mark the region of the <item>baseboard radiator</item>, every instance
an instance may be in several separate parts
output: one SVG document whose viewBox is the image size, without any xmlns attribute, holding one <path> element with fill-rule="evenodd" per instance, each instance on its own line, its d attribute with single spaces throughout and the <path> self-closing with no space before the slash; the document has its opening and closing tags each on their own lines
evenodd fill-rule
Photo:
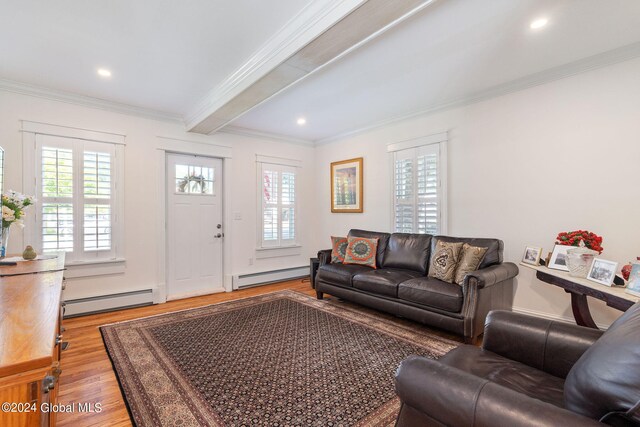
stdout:
<svg viewBox="0 0 640 427">
<path fill-rule="evenodd" d="M 309 276 L 310 272 L 309 266 L 302 266 L 300 267 L 296 267 L 249 274 L 237 275 L 233 275 L 232 280 L 232 285 L 234 290 L 254 286 L 267 284 L 281 281 L 294 279 Z"/>
<path fill-rule="evenodd" d="M 153 289 L 142 290 L 115 294 L 85 298 L 70 300 L 65 300 L 65 318 L 118 310 L 120 309 L 137 307 L 153 304 Z"/>
</svg>

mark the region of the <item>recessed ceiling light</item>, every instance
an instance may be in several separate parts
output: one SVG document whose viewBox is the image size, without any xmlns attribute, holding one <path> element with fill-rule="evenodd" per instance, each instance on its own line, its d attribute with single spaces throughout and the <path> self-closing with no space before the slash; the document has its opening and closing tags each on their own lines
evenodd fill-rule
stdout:
<svg viewBox="0 0 640 427">
<path fill-rule="evenodd" d="M 530 27 L 532 29 L 539 29 L 547 25 L 548 21 L 546 18 L 540 18 L 531 22 Z"/>
<path fill-rule="evenodd" d="M 306 123 L 306 118 L 302 117 L 301 117 L 297 119 L 297 124 L 301 126 L 305 125 Z"/>
<path fill-rule="evenodd" d="M 103 68 L 99 68 L 97 71 L 97 74 L 102 77 L 106 78 L 111 77 L 111 71 L 107 69 Z"/>
</svg>

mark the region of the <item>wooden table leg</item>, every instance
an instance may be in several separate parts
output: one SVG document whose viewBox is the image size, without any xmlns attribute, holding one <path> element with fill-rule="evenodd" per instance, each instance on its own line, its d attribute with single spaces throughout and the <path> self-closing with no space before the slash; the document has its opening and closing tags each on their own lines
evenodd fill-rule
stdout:
<svg viewBox="0 0 640 427">
<path fill-rule="evenodd" d="M 571 304 L 574 317 L 576 321 L 577 325 L 583 326 L 595 329 L 599 329 L 598 328 L 590 313 L 590 310 L 588 305 L 587 296 L 582 294 L 576 293 L 567 290 L 565 291 L 571 294 Z"/>
</svg>

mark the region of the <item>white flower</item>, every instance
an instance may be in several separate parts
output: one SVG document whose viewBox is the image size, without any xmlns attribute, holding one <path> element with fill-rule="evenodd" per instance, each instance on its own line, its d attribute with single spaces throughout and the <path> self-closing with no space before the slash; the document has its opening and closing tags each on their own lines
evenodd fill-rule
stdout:
<svg viewBox="0 0 640 427">
<path fill-rule="evenodd" d="M 2 206 L 2 219 L 5 221 L 10 222 L 15 220 L 15 216 L 13 215 L 16 213 L 7 206 Z"/>
</svg>

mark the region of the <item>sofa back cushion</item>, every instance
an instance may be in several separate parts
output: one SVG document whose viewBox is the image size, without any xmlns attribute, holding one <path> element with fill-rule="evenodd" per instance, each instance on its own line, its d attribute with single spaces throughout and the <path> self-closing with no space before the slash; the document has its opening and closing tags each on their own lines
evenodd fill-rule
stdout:
<svg viewBox="0 0 640 427">
<path fill-rule="evenodd" d="M 389 239 L 384 259 L 384 268 L 394 268 L 410 270 L 419 272 L 423 275 L 426 275 L 430 256 L 431 244 L 432 235 L 422 234 L 393 233 Z"/>
<path fill-rule="evenodd" d="M 360 237 L 370 239 L 377 238 L 378 242 L 376 260 L 376 265 L 380 266 L 384 265 L 384 257 L 390 235 L 389 233 L 375 232 L 357 229 L 353 229 L 349 231 L 347 238 L 348 237 Z"/>
<path fill-rule="evenodd" d="M 504 244 L 502 240 L 490 238 L 464 238 L 444 236 L 434 236 L 431 241 L 431 252 L 432 254 L 438 241 L 456 243 L 460 242 L 468 244 L 475 247 L 486 247 L 487 250 L 482 261 L 478 267 L 479 270 L 495 264 L 501 264 L 503 261 L 503 254 Z"/>
<path fill-rule="evenodd" d="M 565 382 L 564 395 L 566 408 L 592 418 L 599 419 L 610 412 L 629 412 L 628 417 L 640 424 L 640 303 L 636 303 L 611 325 L 607 331 L 584 353 L 569 372 Z"/>
</svg>

